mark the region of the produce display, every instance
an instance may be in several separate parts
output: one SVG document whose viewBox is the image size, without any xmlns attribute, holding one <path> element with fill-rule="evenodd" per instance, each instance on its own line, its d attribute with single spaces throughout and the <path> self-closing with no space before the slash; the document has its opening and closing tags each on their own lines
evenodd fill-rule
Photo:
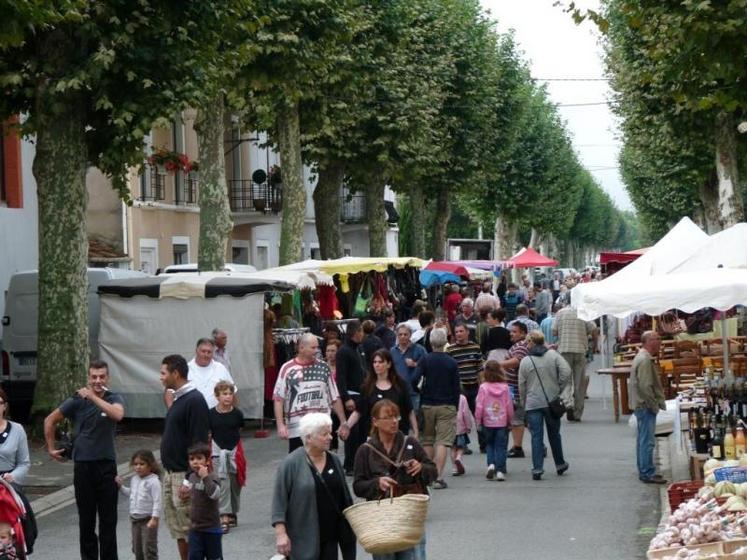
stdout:
<svg viewBox="0 0 747 560">
<path fill-rule="evenodd" d="M 716 498 L 716 489 L 705 485 L 697 497 L 682 503 L 675 512 L 671 514 L 661 526 L 650 544 L 650 550 L 654 550 L 680 546 L 691 546 L 738 538 L 747 537 L 747 516 L 744 509 L 729 510 L 729 507 L 744 508 L 746 505 L 742 497 L 737 495 L 736 485 L 727 482 L 719 487 L 721 497 L 737 498 L 730 506 L 719 504 Z"/>
</svg>

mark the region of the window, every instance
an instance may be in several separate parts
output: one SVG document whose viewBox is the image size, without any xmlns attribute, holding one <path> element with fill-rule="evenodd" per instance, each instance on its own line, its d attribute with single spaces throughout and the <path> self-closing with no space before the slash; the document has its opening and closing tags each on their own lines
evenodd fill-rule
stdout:
<svg viewBox="0 0 747 560">
<path fill-rule="evenodd" d="M 158 267 L 158 239 L 140 239 L 139 246 L 139 270 L 151 275 L 155 274 Z"/>
<path fill-rule="evenodd" d="M 319 260 L 321 259 L 321 255 L 319 247 L 311 247 L 310 252 L 310 258 L 312 259 Z"/>
<path fill-rule="evenodd" d="M 173 264 L 188 264 L 188 246 L 183 244 L 173 244 Z"/>
<path fill-rule="evenodd" d="M 257 244 L 256 251 L 257 258 L 255 260 L 255 266 L 258 270 L 262 270 L 268 268 L 269 264 L 269 247 L 265 241 L 262 245 L 259 241 Z"/>
</svg>

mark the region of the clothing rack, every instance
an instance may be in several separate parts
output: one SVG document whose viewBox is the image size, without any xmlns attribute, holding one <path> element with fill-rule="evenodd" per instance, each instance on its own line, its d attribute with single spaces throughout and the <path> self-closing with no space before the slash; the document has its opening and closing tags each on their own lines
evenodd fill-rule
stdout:
<svg viewBox="0 0 747 560">
<path fill-rule="evenodd" d="M 342 334 L 346 334 L 347 326 L 348 324 L 354 321 L 359 321 L 359 319 L 351 318 L 352 319 L 330 320 L 326 320 L 324 323 L 325 327 L 330 324 L 336 326 L 340 330 Z"/>
<path fill-rule="evenodd" d="M 276 343 L 281 341 L 287 344 L 296 343 L 300 339 L 303 334 L 310 332 L 309 327 L 303 327 L 301 328 L 290 328 L 286 329 L 278 328 L 273 328 L 272 332 L 273 339 Z"/>
</svg>

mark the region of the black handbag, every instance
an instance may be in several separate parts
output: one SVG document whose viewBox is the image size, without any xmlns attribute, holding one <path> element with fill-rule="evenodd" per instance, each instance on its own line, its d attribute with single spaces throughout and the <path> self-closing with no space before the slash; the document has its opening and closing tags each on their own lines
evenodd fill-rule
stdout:
<svg viewBox="0 0 747 560">
<path fill-rule="evenodd" d="M 531 357 L 529 357 L 531 363 L 535 371 L 541 386 L 542 391 L 548 404 L 550 414 L 553 418 L 557 419 L 561 419 L 566 412 L 566 407 L 562 402 L 559 396 L 555 397 L 552 401 L 549 400 L 546 393 L 542 382 L 541 377 Z"/>
</svg>

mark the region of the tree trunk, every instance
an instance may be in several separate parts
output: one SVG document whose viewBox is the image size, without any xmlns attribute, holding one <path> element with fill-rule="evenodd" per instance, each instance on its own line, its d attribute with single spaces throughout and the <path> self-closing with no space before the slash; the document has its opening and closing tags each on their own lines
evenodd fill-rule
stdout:
<svg viewBox="0 0 747 560">
<path fill-rule="evenodd" d="M 535 228 L 531 228 L 531 234 L 530 238 L 529 247 L 533 248 L 533 249 L 537 250 L 540 244 L 541 236 L 540 232 Z"/>
<path fill-rule="evenodd" d="M 366 181 L 365 190 L 366 216 L 369 232 L 369 257 L 387 257 L 387 252 L 386 236 L 387 230 L 387 221 L 384 200 L 385 184 L 383 179 L 379 174 L 375 174 Z"/>
<path fill-rule="evenodd" d="M 515 254 L 517 241 L 518 228 L 516 224 L 504 216 L 498 215 L 496 219 L 494 233 L 494 260 L 503 261 L 507 260 Z"/>
<path fill-rule="evenodd" d="M 575 244 L 573 240 L 569 239 L 566 242 L 566 246 L 565 263 L 567 267 L 575 267 Z"/>
<path fill-rule="evenodd" d="M 318 180 L 313 195 L 316 229 L 321 257 L 323 259 L 335 259 L 344 256 L 340 218 L 341 202 L 340 198 L 341 192 L 341 187 L 344 177 L 344 168 L 342 164 L 337 162 L 332 162 L 326 167 L 318 169 Z"/>
<path fill-rule="evenodd" d="M 36 115 L 39 125 L 36 140 L 36 154 L 33 164 L 33 172 L 37 183 L 39 244 L 39 283 L 37 381 L 33 409 L 34 413 L 45 413 L 52 410 L 86 383 L 89 352 L 88 338 L 87 269 L 88 248 L 86 218 L 87 194 L 85 181 L 87 162 L 83 113 L 78 104 L 71 100 L 63 110 L 53 111 L 52 104 L 41 98 L 37 100 Z"/>
<path fill-rule="evenodd" d="M 739 186 L 736 134 L 736 129 L 733 114 L 722 112 L 717 115 L 716 132 L 716 169 L 718 184 L 718 201 L 719 217 L 722 228 L 727 228 L 740 222 L 744 219 L 744 209 Z"/>
<path fill-rule="evenodd" d="M 409 215 L 410 235 L 410 240 L 409 255 L 415 257 L 426 258 L 425 241 L 425 222 L 424 215 L 426 207 L 424 192 L 421 185 L 416 182 L 410 186 L 408 194 L 410 209 Z"/>
<path fill-rule="evenodd" d="M 306 209 L 306 194 L 304 186 L 300 139 L 300 123 L 298 102 L 291 105 L 281 104 L 277 120 L 277 131 L 283 182 L 281 235 L 280 244 L 280 265 L 286 265 L 299 261 L 302 256 L 302 248 L 304 224 Z"/>
<path fill-rule="evenodd" d="M 433 260 L 446 260 L 446 247 L 448 231 L 448 224 L 450 217 L 451 208 L 448 188 L 442 186 L 438 192 L 436 200 L 435 221 L 433 239 Z M 417 210 L 414 207 L 412 210 L 414 216 Z"/>
<path fill-rule="evenodd" d="M 200 270 L 211 271 L 223 270 L 226 253 L 233 226 L 229 201 L 225 170 L 224 141 L 224 99 L 220 93 L 199 109 L 195 125 L 199 147 L 200 178 L 199 189 L 200 223 L 198 253 L 198 266 Z"/>
</svg>

